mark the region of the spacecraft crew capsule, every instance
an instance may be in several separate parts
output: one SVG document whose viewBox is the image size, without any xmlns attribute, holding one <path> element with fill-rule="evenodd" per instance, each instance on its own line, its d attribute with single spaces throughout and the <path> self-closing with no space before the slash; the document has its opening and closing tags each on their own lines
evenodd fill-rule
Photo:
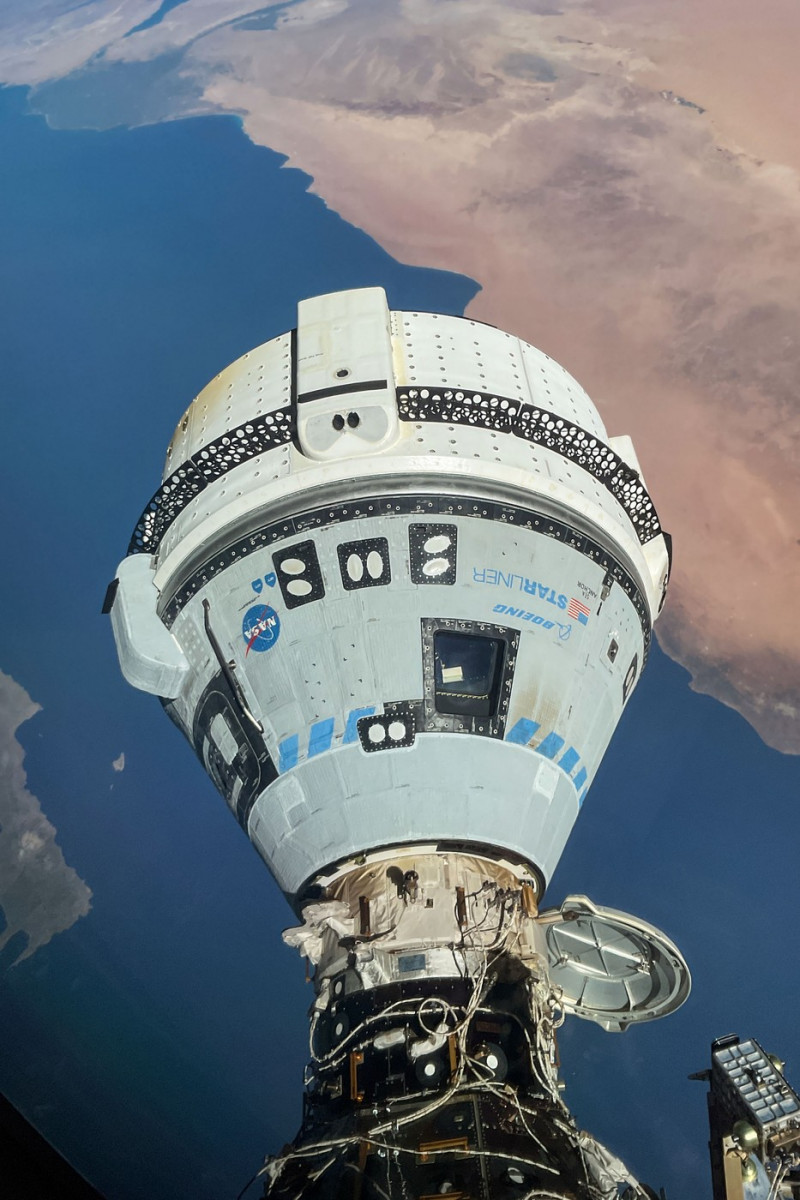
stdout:
<svg viewBox="0 0 800 1200">
<path fill-rule="evenodd" d="M 668 580 L 669 550 L 628 437 L 609 438 L 587 394 L 556 362 L 513 336 L 479 322 L 434 314 L 390 312 L 381 288 L 327 295 L 300 303 L 297 331 L 268 342 L 228 367 L 192 402 L 172 438 L 163 483 L 137 525 L 111 614 L 124 673 L 131 683 L 160 695 L 284 891 L 296 897 L 320 872 L 356 853 L 399 844 L 450 843 L 500 851 L 532 866 L 540 891 L 550 878 L 624 706 L 639 679 Z"/>
<path fill-rule="evenodd" d="M 643 922 L 572 896 L 556 911 L 540 913 L 540 902 L 616 725 L 639 679 L 668 582 L 670 551 L 628 437 L 609 438 L 590 397 L 556 362 L 514 336 L 476 321 L 430 313 L 390 312 L 382 289 L 369 287 L 301 302 L 296 330 L 256 348 L 218 375 L 186 410 L 169 447 L 163 483 L 145 509 L 107 598 L 122 669 L 129 682 L 159 696 L 304 922 L 286 935 L 316 966 L 306 1121 L 293 1153 L 270 1169 L 274 1195 L 293 1195 L 311 1160 L 335 1147 L 338 1166 L 320 1171 L 317 1195 L 338 1195 L 337 1171 L 398 1173 L 396 1183 L 473 1195 L 470 1171 L 479 1171 L 484 1196 L 515 1195 L 514 1171 L 530 1188 L 557 1175 L 578 1196 L 647 1195 L 610 1154 L 572 1124 L 556 1084 L 555 1026 L 566 1010 L 616 1029 L 669 1012 L 689 994 L 688 969 L 670 940 Z M 531 1126 L 541 1127 L 535 1153 L 527 1142 Z"/>
</svg>

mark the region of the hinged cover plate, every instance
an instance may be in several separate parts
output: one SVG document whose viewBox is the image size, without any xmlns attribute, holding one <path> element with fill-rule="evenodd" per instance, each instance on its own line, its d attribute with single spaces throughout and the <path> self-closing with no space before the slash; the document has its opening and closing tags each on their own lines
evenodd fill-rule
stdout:
<svg viewBox="0 0 800 1200">
<path fill-rule="evenodd" d="M 637 917 L 593 904 L 587 897 L 575 895 L 566 898 L 560 908 L 542 912 L 538 919 L 545 933 L 551 982 L 562 990 L 564 1011 L 596 1022 L 606 1030 L 620 1032 L 632 1024 L 665 1016 L 679 1007 L 690 994 L 691 978 L 687 964 L 674 944 L 660 931 Z"/>
</svg>

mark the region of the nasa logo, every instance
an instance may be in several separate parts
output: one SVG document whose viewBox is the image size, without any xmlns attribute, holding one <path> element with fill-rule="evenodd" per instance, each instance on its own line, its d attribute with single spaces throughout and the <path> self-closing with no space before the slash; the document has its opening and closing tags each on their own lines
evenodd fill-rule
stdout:
<svg viewBox="0 0 800 1200">
<path fill-rule="evenodd" d="M 248 609 L 243 619 L 242 632 L 246 645 L 246 655 L 252 650 L 259 653 L 271 649 L 278 640 L 280 633 L 280 618 L 273 608 L 268 605 L 255 605 Z"/>
</svg>

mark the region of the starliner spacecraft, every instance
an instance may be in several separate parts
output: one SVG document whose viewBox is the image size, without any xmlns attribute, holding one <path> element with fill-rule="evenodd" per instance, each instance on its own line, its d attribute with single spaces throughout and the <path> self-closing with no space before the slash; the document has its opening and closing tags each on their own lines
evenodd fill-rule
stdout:
<svg viewBox="0 0 800 1200">
<path fill-rule="evenodd" d="M 690 992 L 688 966 L 669 938 L 642 920 L 571 894 L 559 908 L 544 908 L 543 896 L 623 709 L 639 681 L 668 584 L 671 553 L 628 436 L 609 437 L 595 406 L 575 380 L 546 354 L 489 324 L 431 313 L 389 311 L 383 290 L 371 287 L 312 298 L 299 304 L 297 329 L 267 342 L 222 371 L 186 409 L 169 447 L 162 485 L 148 503 L 107 597 L 122 670 L 130 684 L 159 696 L 296 911 L 299 923 L 283 936 L 312 963 L 314 988 L 302 1126 L 294 1142 L 264 1164 L 263 1185 L 268 1197 L 606 1200 L 657 1195 L 571 1117 L 560 1088 L 556 1030 L 570 1013 L 614 1031 L 673 1012 Z"/>
</svg>

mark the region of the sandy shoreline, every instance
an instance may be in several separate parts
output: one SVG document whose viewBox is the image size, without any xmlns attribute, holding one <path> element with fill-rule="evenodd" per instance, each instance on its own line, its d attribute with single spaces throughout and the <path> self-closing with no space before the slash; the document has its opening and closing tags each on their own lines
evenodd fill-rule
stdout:
<svg viewBox="0 0 800 1200">
<path fill-rule="evenodd" d="M 247 134 L 279 151 L 314 177 L 313 191 L 402 261 L 463 272 L 481 283 L 469 314 L 509 329 L 546 350 L 577 376 L 601 406 L 610 430 L 633 435 L 651 492 L 677 546 L 671 598 L 657 631 L 664 648 L 690 670 L 697 686 L 741 711 L 771 745 L 800 753 L 800 641 L 785 612 L 800 581 L 800 563 L 793 514 L 800 511 L 800 488 L 794 464 L 800 426 L 784 395 L 798 360 L 776 365 L 769 355 L 800 309 L 794 265 L 800 260 L 794 172 L 766 167 L 723 144 L 702 116 L 657 96 L 671 65 L 664 61 L 660 78 L 613 111 L 620 122 L 647 121 L 664 141 L 664 168 L 645 153 L 636 164 L 636 137 L 622 134 L 619 153 L 592 159 L 587 144 L 603 123 L 569 97 L 547 117 L 512 111 L 487 130 L 420 116 L 384 116 L 260 93 L 260 88 L 218 78 L 206 94 L 222 108 L 243 107 Z M 567 178 L 562 194 L 547 195 L 550 179 L 519 163 L 533 142 L 545 143 Z M 582 160 L 613 178 L 593 209 L 581 210 Z M 554 211 L 565 193 L 574 211 Z M 624 171 L 639 173 L 629 187 Z"/>
<path fill-rule="evenodd" d="M 793 100 L 800 18 L 792 0 L 768 0 L 756 12 L 746 0 L 675 0 L 656 12 L 648 0 L 499 0 L 489 8 L 478 0 L 443 5 L 431 0 L 305 0 L 285 12 L 273 30 L 240 30 L 233 15 L 214 26 L 207 3 L 181 5 L 151 30 L 105 44 L 103 59 L 122 68 L 175 54 L 175 105 L 190 79 L 199 111 L 237 112 L 250 139 L 278 151 L 313 178 L 312 191 L 402 262 L 463 273 L 482 285 L 469 313 L 516 333 L 561 361 L 597 401 L 611 433 L 632 435 L 650 489 L 677 551 L 669 603 L 657 629 L 664 648 L 690 670 L 697 686 L 738 709 L 773 747 L 800 754 L 800 636 L 790 616 L 800 583 L 800 283 L 800 129 Z M 75 86 L 96 80 L 96 46 L 117 18 L 105 3 L 103 22 L 87 25 L 85 71 Z M 64 56 L 57 38 L 37 44 L 36 78 L 58 76 Z M 225 0 L 225 13 L 240 13 L 241 0 Z"/>
</svg>

